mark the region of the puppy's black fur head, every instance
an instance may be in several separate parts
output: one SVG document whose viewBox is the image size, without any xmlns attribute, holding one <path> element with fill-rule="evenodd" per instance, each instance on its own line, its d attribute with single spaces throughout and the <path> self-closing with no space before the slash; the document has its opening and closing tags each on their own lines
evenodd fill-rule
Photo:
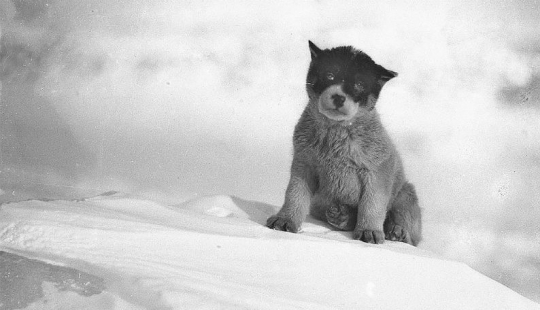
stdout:
<svg viewBox="0 0 540 310">
<path fill-rule="evenodd" d="M 391 79 L 397 76 L 397 73 L 386 69 L 380 65 L 376 64 L 367 54 L 350 46 L 343 46 L 330 49 L 320 49 L 309 40 L 309 46 L 311 54 L 311 63 L 308 72 L 306 84 L 308 94 L 311 100 L 320 100 L 324 97 L 330 99 L 323 99 L 329 102 L 322 102 L 323 110 L 335 110 L 336 113 L 340 112 L 341 101 L 345 100 L 345 108 L 347 103 L 357 105 L 357 108 L 370 110 L 374 108 L 377 99 L 384 84 Z M 333 94 L 326 94 L 329 90 Z M 341 111 L 344 114 L 353 112 L 345 112 Z"/>
</svg>

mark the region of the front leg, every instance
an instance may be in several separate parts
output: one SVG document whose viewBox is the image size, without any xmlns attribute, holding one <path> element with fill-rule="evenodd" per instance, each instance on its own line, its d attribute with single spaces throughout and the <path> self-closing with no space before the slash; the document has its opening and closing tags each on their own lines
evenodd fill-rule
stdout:
<svg viewBox="0 0 540 310">
<path fill-rule="evenodd" d="M 356 226 L 353 232 L 353 238 L 359 240 L 370 243 L 380 244 L 384 242 L 385 236 L 383 230 L 383 226 L 386 216 L 387 208 L 390 198 L 390 186 L 385 181 L 383 176 L 378 176 L 373 172 L 366 172 L 362 178 L 362 185 L 363 189 L 358 208 L 358 212 Z"/>
<path fill-rule="evenodd" d="M 313 168 L 301 160 L 300 156 L 295 155 L 291 169 L 291 177 L 286 192 L 284 205 L 278 213 L 267 220 L 267 227 L 277 230 L 286 231 L 295 233 L 298 232 L 309 211 L 312 196 L 316 189 L 316 176 Z"/>
</svg>

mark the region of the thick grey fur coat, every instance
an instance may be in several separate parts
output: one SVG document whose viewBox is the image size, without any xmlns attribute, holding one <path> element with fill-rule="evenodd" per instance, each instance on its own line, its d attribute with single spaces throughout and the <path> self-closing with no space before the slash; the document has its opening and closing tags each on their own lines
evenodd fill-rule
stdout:
<svg viewBox="0 0 540 310">
<path fill-rule="evenodd" d="M 421 239 L 421 214 L 415 189 L 406 179 L 401 159 L 387 132 L 383 127 L 375 107 L 376 102 L 383 85 L 397 74 L 376 64 L 365 54 L 350 47 L 340 47 L 330 50 L 321 50 L 310 42 L 312 60 L 307 80 L 308 104 L 295 128 L 293 139 L 294 151 L 290 180 L 286 192 L 284 205 L 278 213 L 268 219 L 267 224 L 270 228 L 292 232 L 298 232 L 308 213 L 340 230 L 353 230 L 353 238 L 372 243 L 382 243 L 385 239 L 401 241 L 417 246 Z"/>
</svg>

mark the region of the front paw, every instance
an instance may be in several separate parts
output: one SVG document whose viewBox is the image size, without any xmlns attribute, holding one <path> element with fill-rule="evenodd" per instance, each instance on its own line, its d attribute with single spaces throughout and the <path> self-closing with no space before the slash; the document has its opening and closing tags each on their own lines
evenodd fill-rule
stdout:
<svg viewBox="0 0 540 310">
<path fill-rule="evenodd" d="M 358 240 L 360 240 L 367 243 L 380 244 L 384 243 L 384 241 L 385 235 L 383 231 L 379 230 L 371 230 L 355 229 L 353 233 L 353 239 Z"/>
<path fill-rule="evenodd" d="M 270 216 L 272 217 L 268 218 L 266 226 L 272 229 L 277 230 L 290 232 L 295 233 L 297 233 L 299 229 L 298 225 L 297 225 L 290 219 L 280 217 L 276 216 Z"/>
</svg>

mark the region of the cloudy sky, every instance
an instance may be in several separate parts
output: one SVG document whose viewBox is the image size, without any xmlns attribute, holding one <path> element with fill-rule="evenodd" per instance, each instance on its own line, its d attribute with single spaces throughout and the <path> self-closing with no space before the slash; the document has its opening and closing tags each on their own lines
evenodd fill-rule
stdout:
<svg viewBox="0 0 540 310">
<path fill-rule="evenodd" d="M 0 5 L 1 113 L 0 118 L 0 196 L 3 201 L 36 197 L 69 197 L 94 194 L 110 190 L 133 192 L 170 202 L 198 195 L 227 194 L 280 206 L 288 177 L 294 126 L 306 103 L 305 77 L 309 60 L 308 39 L 324 48 L 352 44 L 400 75 L 386 85 L 377 107 L 403 156 L 408 176 L 417 186 L 425 216 L 425 248 L 464 262 L 531 297 L 540 285 L 540 70 L 539 1 L 452 1 L 432 3 L 405 2 L 281 1 L 153 1 L 1 1 Z"/>
</svg>

